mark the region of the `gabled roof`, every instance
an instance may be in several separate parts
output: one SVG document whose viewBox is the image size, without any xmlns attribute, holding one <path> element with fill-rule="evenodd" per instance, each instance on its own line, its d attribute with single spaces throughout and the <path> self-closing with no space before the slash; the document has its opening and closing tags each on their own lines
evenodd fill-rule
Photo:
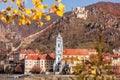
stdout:
<svg viewBox="0 0 120 80">
<path fill-rule="evenodd" d="M 41 59 L 37 56 L 39 55 L 27 55 L 27 58 L 25 59 L 30 60 L 38 60 Z"/>
</svg>

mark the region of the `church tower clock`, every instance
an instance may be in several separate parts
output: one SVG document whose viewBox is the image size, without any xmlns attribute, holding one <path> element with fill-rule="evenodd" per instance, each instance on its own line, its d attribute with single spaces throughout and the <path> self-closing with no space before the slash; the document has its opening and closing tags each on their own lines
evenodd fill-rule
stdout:
<svg viewBox="0 0 120 80">
<path fill-rule="evenodd" d="M 59 33 L 56 39 L 56 45 L 55 58 L 55 64 L 54 62 L 55 71 L 61 71 L 59 70 L 61 65 L 62 65 L 62 61 L 63 47 L 63 40 L 60 34 L 61 33 Z"/>
</svg>

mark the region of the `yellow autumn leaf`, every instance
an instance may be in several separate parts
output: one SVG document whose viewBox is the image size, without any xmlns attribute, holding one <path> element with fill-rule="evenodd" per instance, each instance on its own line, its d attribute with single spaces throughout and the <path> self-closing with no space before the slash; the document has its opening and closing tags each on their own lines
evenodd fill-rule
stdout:
<svg viewBox="0 0 120 80">
<path fill-rule="evenodd" d="M 21 22 L 24 26 L 26 24 L 26 20 L 25 19 L 21 19 Z"/>
<path fill-rule="evenodd" d="M 26 17 L 27 16 L 23 14 L 21 17 L 23 18 L 21 19 L 25 19 Z"/>
<path fill-rule="evenodd" d="M 26 8 L 22 8 L 22 12 L 25 12 L 26 10 Z"/>
<path fill-rule="evenodd" d="M 61 3 L 59 5 L 59 10 L 64 11 L 65 10 L 65 6 Z"/>
<path fill-rule="evenodd" d="M 92 70 L 91 73 L 95 75 L 96 75 L 96 70 Z"/>
<path fill-rule="evenodd" d="M 57 2 L 61 2 L 61 0 L 54 0 Z"/>
<path fill-rule="evenodd" d="M 6 21 L 9 23 L 11 23 L 13 20 L 13 18 L 11 17 Z"/>
<path fill-rule="evenodd" d="M 42 3 L 44 1 L 42 0 L 37 0 L 36 2 L 38 3 L 35 5 Z"/>
<path fill-rule="evenodd" d="M 43 22 L 39 22 L 39 26 L 42 27 L 43 26 Z"/>
<path fill-rule="evenodd" d="M 43 0 L 39 0 L 37 1 L 43 2 Z"/>
<path fill-rule="evenodd" d="M 52 4 L 52 7 L 51 5 L 50 10 L 52 10 L 54 13 L 56 11 L 58 7 L 57 6 L 56 4 Z"/>
<path fill-rule="evenodd" d="M 2 9 L 1 14 L 6 15 L 7 14 L 6 10 Z"/>
<path fill-rule="evenodd" d="M 63 16 L 64 12 L 59 10 L 58 9 L 55 13 L 59 16 Z"/>
<path fill-rule="evenodd" d="M 7 22 L 6 18 L 3 16 L 1 18 L 2 21 Z"/>
<path fill-rule="evenodd" d="M 40 4 L 36 7 L 40 10 L 43 10 L 44 8 L 45 7 L 41 4 Z"/>
<path fill-rule="evenodd" d="M 31 21 L 33 19 L 33 15 L 29 15 L 28 17 Z"/>
<path fill-rule="evenodd" d="M 20 14 L 20 11 L 16 9 L 15 9 L 12 11 L 16 14 Z"/>
<path fill-rule="evenodd" d="M 32 0 L 32 2 L 35 6 L 37 4 L 37 0 Z"/>
<path fill-rule="evenodd" d="M 3 8 L 1 12 L 5 12 L 5 10 Z"/>
<path fill-rule="evenodd" d="M 31 22 L 28 18 L 26 21 L 26 25 L 30 25 L 31 23 Z"/>
<path fill-rule="evenodd" d="M 6 14 L 9 16 L 12 16 L 12 14 L 10 13 Z"/>
<path fill-rule="evenodd" d="M 45 6 L 44 4 L 44 8 L 48 8 L 48 7 L 47 3 Z"/>
<path fill-rule="evenodd" d="M 32 13 L 36 13 L 37 12 L 35 8 L 31 9 Z"/>
<path fill-rule="evenodd" d="M 17 6 L 22 6 L 22 4 L 20 0 L 17 0 L 16 2 Z"/>
<path fill-rule="evenodd" d="M 12 10 L 12 6 L 8 6 L 6 9 L 6 10 L 11 11 Z"/>
<path fill-rule="evenodd" d="M 33 20 L 37 20 L 38 19 L 36 15 L 35 14 L 32 18 Z"/>
<path fill-rule="evenodd" d="M 48 15 L 48 16 L 45 17 L 45 20 L 48 21 L 52 18 Z"/>
<path fill-rule="evenodd" d="M 34 16 L 33 15 L 33 20 L 37 20 L 41 19 L 42 15 L 42 13 L 40 12 L 36 12 Z"/>
<path fill-rule="evenodd" d="M 26 12 L 26 14 L 31 14 L 33 12 L 29 9 L 27 9 Z"/>
<path fill-rule="evenodd" d="M 39 15 L 35 15 L 33 18 L 33 20 L 40 20 L 41 18 L 41 16 Z"/>
</svg>

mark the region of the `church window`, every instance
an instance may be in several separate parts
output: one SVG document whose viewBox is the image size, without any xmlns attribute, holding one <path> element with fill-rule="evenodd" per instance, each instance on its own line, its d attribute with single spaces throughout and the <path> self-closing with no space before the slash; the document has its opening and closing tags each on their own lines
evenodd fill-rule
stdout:
<svg viewBox="0 0 120 80">
<path fill-rule="evenodd" d="M 59 56 L 58 59 L 59 60 L 60 60 Z"/>
<path fill-rule="evenodd" d="M 57 52 L 60 53 L 60 51 Z"/>
<path fill-rule="evenodd" d="M 60 44 L 58 44 L 58 47 L 60 47 Z"/>
</svg>

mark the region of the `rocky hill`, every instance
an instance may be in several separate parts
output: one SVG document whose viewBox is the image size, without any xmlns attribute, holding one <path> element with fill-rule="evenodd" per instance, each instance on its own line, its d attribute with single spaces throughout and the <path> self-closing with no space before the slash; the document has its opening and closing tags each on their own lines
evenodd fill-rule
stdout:
<svg viewBox="0 0 120 80">
<path fill-rule="evenodd" d="M 46 25 L 48 25 L 55 20 L 59 18 L 59 17 L 54 14 L 50 13 L 51 17 L 51 21 L 45 22 L 44 18 L 42 21 L 44 22 L 44 24 L 42 28 L 40 28 L 37 24 L 36 26 L 35 21 L 32 21 L 32 24 L 28 26 L 26 25 L 18 26 L 16 20 L 18 19 L 16 19 L 11 23 L 8 24 L 3 22 L 3 21 L 0 20 L 0 55 L 4 55 L 11 52 L 14 48 L 16 48 L 21 45 L 21 41 L 22 43 L 25 39 L 23 38 L 27 38 L 26 39 L 33 34 L 38 32 L 44 29 L 45 27 L 46 29 Z M 28 40 L 27 41 L 28 43 Z"/>
<path fill-rule="evenodd" d="M 55 39 L 58 33 L 62 33 L 61 34 L 63 38 L 64 44 L 64 49 L 67 48 L 95 48 L 96 43 L 98 35 L 99 35 L 99 27 L 101 27 L 103 33 L 102 33 L 104 45 L 104 52 L 112 52 L 112 49 L 119 47 L 120 47 L 120 21 L 119 17 L 120 13 L 119 8 L 120 10 L 120 3 L 102 2 L 91 5 L 87 6 L 86 5 L 85 10 L 89 11 L 88 12 L 88 16 L 86 20 L 85 20 L 81 18 L 77 18 L 76 15 L 78 14 L 74 14 L 75 12 L 73 11 L 65 13 L 65 15 L 64 16 L 53 23 L 52 24 L 50 28 L 42 33 L 42 35 L 38 37 L 35 41 L 30 44 L 29 44 L 27 48 L 33 49 L 37 48 L 42 51 L 46 53 L 46 52 L 50 53 L 55 51 Z"/>
<path fill-rule="evenodd" d="M 14 47 L 25 48 L 36 49 L 36 48 L 45 53 L 55 52 L 55 43 L 56 37 L 58 33 L 61 33 L 64 43 L 64 49 L 67 48 L 95 48 L 95 43 L 99 34 L 99 27 L 101 27 L 103 32 L 102 34 L 103 38 L 104 46 L 104 52 L 110 52 L 115 48 L 120 47 L 120 7 L 120 3 L 102 2 L 101 2 L 91 5 L 85 7 L 85 10 L 89 12 L 87 12 L 87 17 L 86 19 L 75 17 L 79 14 L 74 14 L 77 12 L 73 11 L 65 13 L 63 17 L 58 17 L 53 14 L 51 14 L 52 20 L 48 22 L 45 22 L 44 26 L 41 28 L 34 23 L 34 20 L 30 26 L 24 26 L 18 27 L 16 22 L 12 23 L 13 24 L 6 24 L 2 22 L 0 22 L 0 25 L 3 25 L 3 27 L 0 27 L 0 40 L 4 39 L 8 40 L 12 43 Z M 10 38 L 6 37 L 5 34 L 7 34 L 10 33 Z M 1 54 L 4 50 L 6 51 L 5 49 L 1 49 Z M 16 35 L 16 37 L 12 38 L 12 37 Z M 0 44 L 4 42 L 2 40 Z M 84 15 L 84 10 L 82 14 Z M 8 30 L 8 32 L 6 31 L 5 30 Z M 8 25 L 10 26 L 8 27 L 7 27 Z M 11 29 L 9 30 L 8 28 L 9 28 Z M 5 44 L 6 46 L 6 41 Z M 28 44 L 27 42 L 28 40 Z M 4 28 L 4 31 L 3 29 Z M 12 41 L 14 42 L 11 42 Z M 18 42 L 15 42 L 16 41 Z"/>
</svg>

